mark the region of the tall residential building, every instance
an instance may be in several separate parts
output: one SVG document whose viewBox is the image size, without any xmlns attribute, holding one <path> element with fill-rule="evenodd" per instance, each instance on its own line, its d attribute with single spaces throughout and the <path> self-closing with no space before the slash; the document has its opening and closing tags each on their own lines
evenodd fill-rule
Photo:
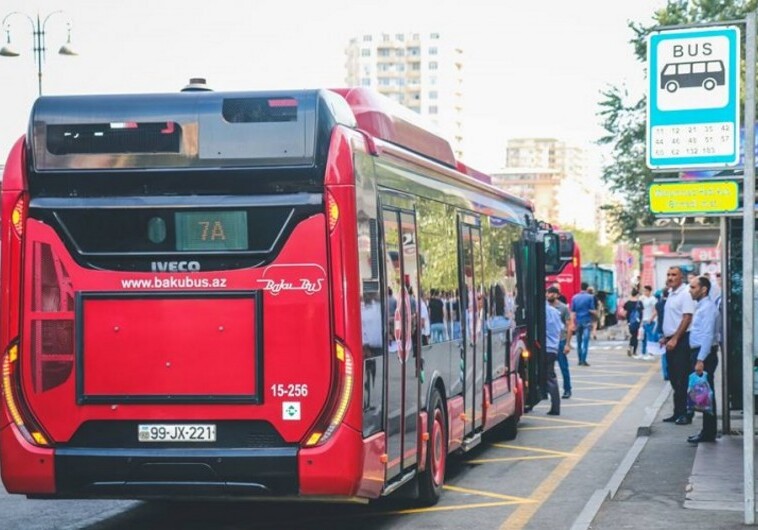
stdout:
<svg viewBox="0 0 758 530">
<path fill-rule="evenodd" d="M 597 231 L 604 227 L 602 212 L 599 207 L 601 202 L 599 186 L 589 177 L 586 152 L 581 148 L 553 138 L 521 138 L 508 140 L 506 151 L 506 168 L 493 176 L 495 184 L 505 190 L 531 200 L 534 204 L 538 218 L 562 226 L 573 226 L 584 230 Z"/>
<path fill-rule="evenodd" d="M 363 34 L 351 39 L 346 49 L 347 61 L 347 74 L 346 81 L 349 86 L 360 86 L 372 88 L 427 118 L 452 145 L 458 159 L 462 158 L 463 146 L 462 114 L 463 110 L 463 51 L 438 33 L 426 33 L 379 33 Z"/>
</svg>

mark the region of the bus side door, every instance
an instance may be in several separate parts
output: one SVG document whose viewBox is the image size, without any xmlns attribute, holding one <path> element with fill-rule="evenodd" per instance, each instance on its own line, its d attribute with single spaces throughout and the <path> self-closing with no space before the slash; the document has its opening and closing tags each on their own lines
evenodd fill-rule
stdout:
<svg viewBox="0 0 758 530">
<path fill-rule="evenodd" d="M 464 214 L 458 224 L 460 265 L 459 270 L 460 299 L 462 310 L 464 331 L 461 338 L 461 349 L 463 356 L 465 429 L 463 435 L 469 435 L 482 426 L 483 418 L 482 402 L 485 371 L 485 348 L 484 331 L 486 319 L 484 298 L 482 242 L 481 231 L 475 220 Z"/>
<path fill-rule="evenodd" d="M 419 363 L 421 326 L 418 281 L 418 258 L 415 217 L 412 213 L 384 207 L 382 211 L 383 224 L 386 288 L 384 294 L 384 303 L 387 326 L 386 341 L 387 376 L 385 417 L 388 462 L 386 470 L 386 478 L 389 482 L 408 468 L 416 465 L 418 445 L 417 439 L 419 404 L 418 363 Z"/>
</svg>

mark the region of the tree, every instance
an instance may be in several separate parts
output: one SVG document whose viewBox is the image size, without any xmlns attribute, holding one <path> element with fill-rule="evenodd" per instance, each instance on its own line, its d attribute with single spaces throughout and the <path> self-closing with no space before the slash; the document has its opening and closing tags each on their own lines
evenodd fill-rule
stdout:
<svg viewBox="0 0 758 530">
<path fill-rule="evenodd" d="M 613 248 L 609 245 L 602 245 L 598 240 L 598 233 L 591 231 L 582 230 L 575 228 L 571 228 L 570 230 L 574 237 L 574 239 L 579 246 L 581 253 L 581 259 L 582 263 L 598 263 L 600 264 L 613 262 Z"/>
<path fill-rule="evenodd" d="M 611 86 L 602 93 L 599 112 L 606 134 L 598 140 L 598 144 L 611 146 L 612 152 L 612 162 L 603 168 L 602 179 L 623 201 L 619 204 L 603 206 L 618 240 L 633 241 L 638 226 L 649 226 L 655 221 L 648 208 L 647 190 L 654 177 L 653 172 L 647 168 L 645 160 L 646 96 L 636 100 L 624 87 Z M 669 0 L 667 5 L 653 14 L 654 25 L 649 26 L 636 22 L 630 22 L 629 26 L 635 35 L 630 41 L 637 59 L 644 64 L 647 59 L 646 37 L 654 27 L 743 19 L 747 13 L 756 9 L 758 0 Z M 656 177 L 677 176 L 674 174 L 655 174 Z"/>
</svg>

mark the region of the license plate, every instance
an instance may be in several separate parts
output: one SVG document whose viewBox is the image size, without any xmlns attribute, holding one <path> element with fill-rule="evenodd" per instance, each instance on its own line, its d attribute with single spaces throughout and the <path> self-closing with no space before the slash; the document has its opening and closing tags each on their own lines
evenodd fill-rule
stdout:
<svg viewBox="0 0 758 530">
<path fill-rule="evenodd" d="M 138 424 L 138 442 L 216 442 L 216 424 Z"/>
</svg>

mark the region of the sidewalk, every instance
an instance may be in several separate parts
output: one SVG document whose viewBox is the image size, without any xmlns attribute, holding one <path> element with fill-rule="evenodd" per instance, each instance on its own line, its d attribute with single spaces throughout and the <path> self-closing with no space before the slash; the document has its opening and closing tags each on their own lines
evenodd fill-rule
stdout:
<svg viewBox="0 0 758 530">
<path fill-rule="evenodd" d="M 673 410 L 672 395 L 668 382 L 661 381 L 661 393 L 655 403 L 647 407 L 648 416 L 638 430 L 638 436 L 606 488 L 598 491 L 588 503 L 572 528 L 613 529 L 730 529 L 744 528 L 742 435 L 721 436 L 715 443 L 694 446 L 686 442 L 687 437 L 698 432 L 702 424 L 702 416 L 697 414 L 691 426 L 678 426 L 660 421 Z M 624 339 L 618 325 L 608 330 L 598 331 L 598 339 L 603 331 L 609 340 Z M 741 423 L 736 413 L 732 419 L 732 428 L 741 433 Z"/>
</svg>

